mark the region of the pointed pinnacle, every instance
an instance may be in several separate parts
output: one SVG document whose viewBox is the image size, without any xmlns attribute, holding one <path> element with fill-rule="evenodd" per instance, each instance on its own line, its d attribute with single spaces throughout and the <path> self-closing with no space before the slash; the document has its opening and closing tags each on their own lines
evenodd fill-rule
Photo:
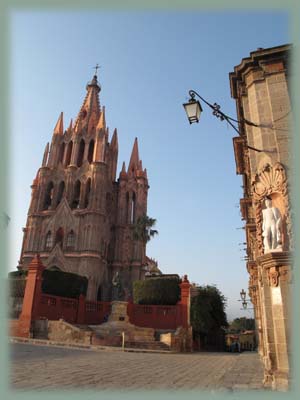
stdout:
<svg viewBox="0 0 300 400">
<path fill-rule="evenodd" d="M 128 168 L 128 171 L 130 171 L 137 168 L 139 164 L 139 158 L 138 145 L 138 141 L 136 137 L 134 143 L 130 160 Z"/>
<path fill-rule="evenodd" d="M 113 133 L 112 139 L 111 140 L 111 144 L 112 148 L 118 148 L 118 139 L 117 130 L 116 127 Z"/>
<path fill-rule="evenodd" d="M 100 116 L 96 129 L 100 130 L 101 129 L 106 127 L 105 114 L 105 108 L 103 105 L 102 110 L 102 111 L 100 115 Z"/>
<path fill-rule="evenodd" d="M 122 169 L 119 175 L 119 178 L 127 178 L 127 176 L 125 162 L 123 162 L 122 167 Z"/>
<path fill-rule="evenodd" d="M 59 117 L 53 132 L 54 134 L 58 134 L 63 135 L 63 113 L 62 111 Z"/>
<path fill-rule="evenodd" d="M 73 119 L 71 118 L 69 126 L 67 130 L 68 132 L 72 130 L 73 126 Z"/>
</svg>

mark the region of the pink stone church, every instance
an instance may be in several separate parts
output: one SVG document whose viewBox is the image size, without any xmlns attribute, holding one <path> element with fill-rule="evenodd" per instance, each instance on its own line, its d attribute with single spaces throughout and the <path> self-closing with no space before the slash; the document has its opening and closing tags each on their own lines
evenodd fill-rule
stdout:
<svg viewBox="0 0 300 400">
<path fill-rule="evenodd" d="M 118 155 L 118 138 L 116 128 L 111 138 L 105 120 L 105 107 L 100 104 L 99 95 L 101 88 L 96 74 L 86 87 L 86 95 L 74 124 L 70 122 L 69 126 L 65 131 L 62 112 L 52 134 L 51 146 L 47 143 L 42 163 L 32 184 L 32 193 L 18 269 L 26 269 L 36 253 L 39 253 L 43 264 L 49 269 L 54 269 L 77 274 L 88 278 L 87 300 L 111 300 L 113 274 L 119 271 L 126 298 L 132 294 L 132 281 L 144 278 L 146 267 L 145 245 L 141 242 L 133 240 L 132 226 L 138 217 L 147 213 L 148 182 L 146 169 L 143 169 L 139 155 L 137 138 L 135 139 L 129 164 L 127 170 L 124 162 L 118 179 L 116 179 Z"/>
</svg>

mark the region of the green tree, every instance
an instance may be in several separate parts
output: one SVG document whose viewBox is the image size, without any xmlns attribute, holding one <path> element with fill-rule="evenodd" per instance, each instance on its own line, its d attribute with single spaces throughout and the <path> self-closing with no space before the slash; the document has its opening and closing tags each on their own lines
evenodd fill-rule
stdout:
<svg viewBox="0 0 300 400">
<path fill-rule="evenodd" d="M 138 217 L 136 221 L 133 226 L 133 240 L 142 242 L 143 248 L 143 258 L 142 263 L 145 264 L 146 262 L 146 246 L 147 242 L 151 240 L 154 236 L 158 234 L 158 230 L 153 229 L 156 223 L 156 219 L 151 218 L 145 214 L 139 217 Z"/>
<path fill-rule="evenodd" d="M 134 240 L 141 241 L 146 245 L 147 242 L 151 240 L 154 236 L 158 234 L 158 230 L 152 229 L 155 225 L 156 223 L 156 219 L 151 218 L 145 214 L 141 216 L 137 219 L 137 220 L 133 226 L 133 236 Z"/>
<path fill-rule="evenodd" d="M 174 276 L 172 277 L 167 277 L 161 276 L 159 277 L 153 277 L 149 279 L 137 281 L 133 282 L 133 293 L 134 303 L 138 304 L 157 305 L 176 305 L 180 298 L 180 286 L 179 288 L 180 281 L 179 277 Z"/>
<path fill-rule="evenodd" d="M 198 295 L 192 298 L 191 305 L 191 322 L 194 331 L 204 334 L 208 334 L 213 331 L 219 329 L 219 328 L 228 326 L 227 317 L 225 311 L 226 304 L 226 300 L 223 294 L 218 290 L 216 286 L 206 285 L 208 286 L 200 286 L 198 290 Z"/>
</svg>

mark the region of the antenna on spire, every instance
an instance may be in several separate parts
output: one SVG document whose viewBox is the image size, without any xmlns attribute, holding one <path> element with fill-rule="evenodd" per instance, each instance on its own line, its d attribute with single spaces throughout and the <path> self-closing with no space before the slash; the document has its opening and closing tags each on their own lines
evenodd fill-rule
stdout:
<svg viewBox="0 0 300 400">
<path fill-rule="evenodd" d="M 95 67 L 92 68 L 95 69 L 95 74 L 97 77 L 97 71 L 100 67 L 98 64 L 98 62 Z"/>
</svg>

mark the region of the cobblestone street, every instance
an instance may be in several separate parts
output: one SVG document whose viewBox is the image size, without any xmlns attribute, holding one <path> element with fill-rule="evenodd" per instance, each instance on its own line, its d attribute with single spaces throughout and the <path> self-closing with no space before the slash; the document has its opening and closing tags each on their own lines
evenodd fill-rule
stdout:
<svg viewBox="0 0 300 400">
<path fill-rule="evenodd" d="M 81 389 L 166 389 L 170 390 L 175 389 L 223 390 L 227 391 L 238 390 L 262 390 L 263 369 L 257 353 L 247 352 L 241 354 L 233 353 L 158 354 L 138 352 L 106 351 L 100 351 L 48 346 L 15 343 L 11 345 L 11 383 L 13 389 L 35 389 L 39 390 L 76 388 Z"/>
</svg>

